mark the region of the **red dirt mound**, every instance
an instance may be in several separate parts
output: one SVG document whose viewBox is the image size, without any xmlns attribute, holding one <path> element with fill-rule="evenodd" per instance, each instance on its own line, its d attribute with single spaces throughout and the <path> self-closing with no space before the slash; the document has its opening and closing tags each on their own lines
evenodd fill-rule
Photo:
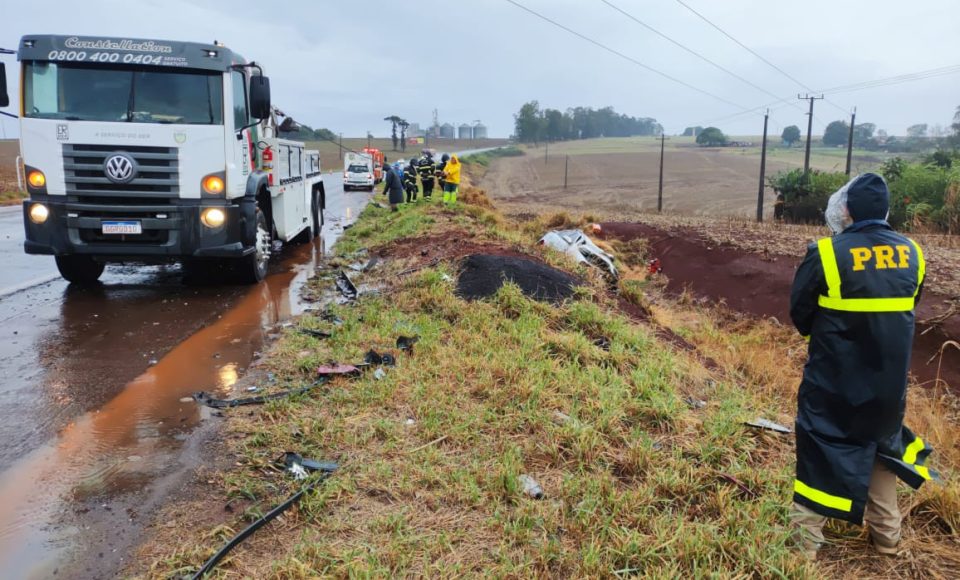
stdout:
<svg viewBox="0 0 960 580">
<path fill-rule="evenodd" d="M 602 238 L 626 240 L 644 237 L 649 243 L 651 258 L 660 258 L 664 273 L 668 278 L 668 290 L 676 295 L 687 289 L 700 297 L 724 303 L 731 309 L 763 318 L 774 316 L 784 324 L 789 324 L 789 295 L 795 270 L 801 260 L 791 256 L 751 253 L 729 246 L 719 246 L 706 240 L 697 231 L 689 230 L 671 233 L 644 224 L 611 222 L 602 224 Z M 920 382 L 932 384 L 937 376 L 937 359 L 928 365 L 930 359 L 937 356 L 944 341 L 960 339 L 960 316 L 955 316 L 938 327 L 929 330 L 918 323 L 911 370 Z M 960 352 L 948 348 L 943 355 L 940 378 L 948 383 L 954 391 L 960 391 Z M 918 321 L 940 314 L 945 297 L 927 292 L 917 309 Z"/>
</svg>

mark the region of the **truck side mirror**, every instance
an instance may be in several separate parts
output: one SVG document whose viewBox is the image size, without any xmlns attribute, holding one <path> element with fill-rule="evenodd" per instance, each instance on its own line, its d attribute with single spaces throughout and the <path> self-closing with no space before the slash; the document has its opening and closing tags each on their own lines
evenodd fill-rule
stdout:
<svg viewBox="0 0 960 580">
<path fill-rule="evenodd" d="M 271 104 L 270 87 L 269 78 L 262 76 L 252 76 L 250 83 L 250 92 L 249 96 L 251 113 L 251 117 L 262 120 L 270 117 Z"/>
<path fill-rule="evenodd" d="M 5 63 L 0 62 L 0 107 L 5 107 L 9 106 L 9 96 L 7 90 L 6 76 L 5 69 Z"/>
</svg>

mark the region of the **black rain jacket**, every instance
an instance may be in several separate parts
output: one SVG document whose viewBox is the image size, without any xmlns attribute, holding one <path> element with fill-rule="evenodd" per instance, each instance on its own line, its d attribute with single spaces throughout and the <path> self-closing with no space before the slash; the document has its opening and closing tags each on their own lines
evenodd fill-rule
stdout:
<svg viewBox="0 0 960 580">
<path fill-rule="evenodd" d="M 855 223 L 836 236 L 811 244 L 797 271 L 791 294 L 791 319 L 800 333 L 809 339 L 808 358 L 799 390 L 796 429 L 797 470 L 793 500 L 825 516 L 862 524 L 873 463 L 879 459 L 914 489 L 937 474 L 922 465 L 932 449 L 903 425 L 907 380 L 915 323 L 914 306 L 922 288 L 924 265 L 921 249 L 916 243 L 894 232 L 884 220 L 869 220 Z"/>
</svg>

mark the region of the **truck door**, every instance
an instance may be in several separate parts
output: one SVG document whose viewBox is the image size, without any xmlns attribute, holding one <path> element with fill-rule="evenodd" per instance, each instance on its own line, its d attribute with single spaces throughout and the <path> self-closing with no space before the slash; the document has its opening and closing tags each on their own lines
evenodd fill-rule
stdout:
<svg viewBox="0 0 960 580">
<path fill-rule="evenodd" d="M 227 187 L 231 197 L 243 196 L 247 180 L 251 171 L 251 139 L 255 138 L 251 133 L 251 129 L 244 129 L 239 139 L 236 131 L 250 123 L 249 111 L 247 95 L 247 78 L 241 71 L 232 71 L 230 77 L 233 108 L 233 135 L 228 135 L 228 150 L 227 154 L 228 166 L 228 172 Z"/>
</svg>

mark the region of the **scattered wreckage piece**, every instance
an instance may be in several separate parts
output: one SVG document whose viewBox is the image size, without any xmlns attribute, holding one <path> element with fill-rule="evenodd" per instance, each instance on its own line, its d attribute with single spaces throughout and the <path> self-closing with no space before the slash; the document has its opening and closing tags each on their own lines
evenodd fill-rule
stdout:
<svg viewBox="0 0 960 580">
<path fill-rule="evenodd" d="M 615 265 L 613 256 L 601 249 L 587 236 L 579 230 L 554 230 L 548 232 L 540 239 L 539 244 L 556 250 L 569 256 L 579 263 L 585 263 L 596 267 L 613 280 L 619 279 L 619 273 Z"/>
<path fill-rule="evenodd" d="M 793 432 L 790 428 L 787 427 L 762 418 L 758 418 L 751 421 L 747 421 L 743 424 L 754 428 L 773 431 L 778 433 L 789 434 Z"/>
<path fill-rule="evenodd" d="M 402 351 L 408 352 L 412 351 L 414 345 L 419 341 L 420 337 L 416 335 L 414 336 L 404 336 L 402 335 L 397 338 L 396 343 L 396 348 Z"/>
<path fill-rule="evenodd" d="M 279 399 L 308 392 L 317 386 L 326 382 L 326 378 L 322 376 L 319 380 L 308 386 L 269 394 L 237 399 L 221 399 L 217 398 L 212 394 L 205 391 L 196 392 L 192 396 L 193 400 L 200 404 L 211 408 L 218 409 L 231 408 L 241 406 L 266 403 L 267 401 Z"/>
<path fill-rule="evenodd" d="M 293 456 L 300 459 L 298 465 L 305 471 L 319 471 L 319 476 L 315 480 L 302 487 L 302 488 L 262 517 L 252 523 L 226 543 L 220 550 L 204 563 L 202 567 L 193 575 L 192 580 L 200 580 L 210 573 L 224 557 L 238 545 L 258 530 L 300 501 L 304 494 L 313 490 L 331 476 L 338 467 L 335 463 L 322 463 L 305 460 L 294 452 Z M 317 469 L 313 470 L 308 466 L 308 462 L 318 465 Z"/>
<path fill-rule="evenodd" d="M 332 363 L 327 365 L 320 365 L 317 369 L 317 374 L 321 377 L 327 377 L 339 375 L 352 376 L 360 375 L 361 369 L 357 366 L 349 364 Z"/>
<path fill-rule="evenodd" d="M 327 339 L 332 337 L 332 333 L 327 332 L 319 330 L 299 327 L 295 330 L 299 333 L 316 338 L 321 339 Z"/>
<path fill-rule="evenodd" d="M 354 301 L 358 298 L 359 293 L 355 285 L 351 281 L 344 271 L 340 270 L 335 280 L 335 285 L 343 297 L 350 301 Z"/>
</svg>

